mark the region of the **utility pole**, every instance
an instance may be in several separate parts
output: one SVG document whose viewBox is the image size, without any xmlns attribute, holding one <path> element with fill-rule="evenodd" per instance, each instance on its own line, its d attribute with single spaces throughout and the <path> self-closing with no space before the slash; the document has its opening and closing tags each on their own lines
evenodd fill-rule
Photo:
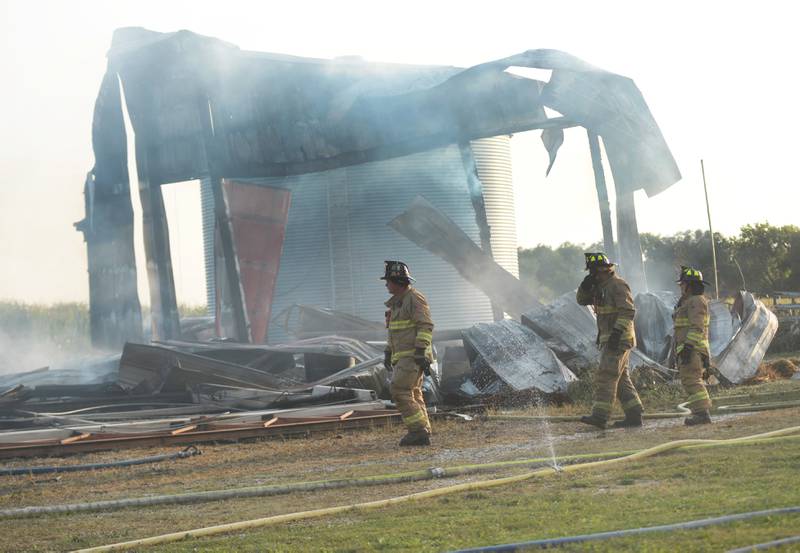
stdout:
<svg viewBox="0 0 800 553">
<path fill-rule="evenodd" d="M 705 196 L 710 236 L 711 241 L 713 265 L 715 290 L 715 298 L 719 299 L 718 273 L 717 266 L 717 261 L 714 235 L 712 225 L 710 210 L 710 206 L 708 197 L 707 186 L 704 168 L 704 163 L 702 159 L 700 160 Z"/>
</svg>

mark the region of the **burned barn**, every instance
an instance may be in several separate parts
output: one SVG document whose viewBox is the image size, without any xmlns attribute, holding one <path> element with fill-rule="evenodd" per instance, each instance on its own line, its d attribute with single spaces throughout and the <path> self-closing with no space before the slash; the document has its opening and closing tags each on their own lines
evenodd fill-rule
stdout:
<svg viewBox="0 0 800 553">
<path fill-rule="evenodd" d="M 644 289 L 632 194 L 638 188 L 655 195 L 681 178 L 677 166 L 640 92 L 630 79 L 601 70 L 560 51 L 533 50 L 466 69 L 373 63 L 354 58 L 323 60 L 242 51 L 229 43 L 184 31 L 164 34 L 130 27 L 116 31 L 108 57 L 108 70 L 97 99 L 93 132 L 96 162 L 86 181 L 87 218 L 79 224 L 88 244 L 93 341 L 97 344 L 118 346 L 141 337 L 141 316 L 136 287 L 124 110 L 133 126 L 139 194 L 142 206 L 154 338 L 178 339 L 179 325 L 161 188 L 162 184 L 197 179 L 203 181 L 210 297 L 228 318 L 225 336 L 241 341 L 264 341 L 270 316 L 300 275 L 317 274 L 320 280 L 307 283 L 303 302 L 364 316 L 364 302 L 375 302 L 361 280 L 390 253 L 411 259 L 434 289 L 430 299 L 449 329 L 493 319 L 490 302 L 455 275 L 451 267 L 395 235 L 385 225 L 418 195 L 425 197 L 514 273 L 513 214 L 503 193 L 503 156 L 503 136 L 543 128 L 543 142 L 554 161 L 566 127 L 585 126 L 596 171 L 605 243 L 613 250 L 614 237 L 597 142 L 602 138 L 617 191 L 618 240 L 623 269 L 635 288 Z M 553 70 L 548 82 L 513 75 L 505 70 L 516 66 Z M 452 297 L 475 297 L 461 312 L 447 313 Z M 548 118 L 545 106 L 562 115 Z M 302 257 L 313 258 L 313 265 L 298 262 Z"/>
<path fill-rule="evenodd" d="M 519 280 L 508 136 L 538 128 L 552 167 L 567 128 L 584 127 L 592 163 L 606 251 L 613 252 L 627 281 L 639 295 L 637 320 L 640 348 L 632 353 L 632 368 L 647 366 L 664 381 L 675 376 L 666 366 L 670 349 L 668 296 L 647 293 L 633 198 L 636 190 L 656 195 L 682 178 L 675 161 L 635 82 L 556 50 L 532 50 L 467 68 L 376 63 L 353 58 L 326 60 L 244 51 L 229 43 L 185 31 L 162 34 L 137 27 L 116 30 L 94 112 L 92 134 L 95 162 L 84 183 L 86 217 L 76 225 L 87 243 L 92 343 L 99 348 L 122 353 L 65 368 L 4 376 L 0 397 L 0 425 L 16 431 L 0 435 L 0 456 L 18 456 L 142 445 L 238 439 L 389 420 L 399 415 L 387 405 L 388 382 L 382 354 L 386 331 L 380 315 L 385 294 L 377 280 L 384 259 L 405 259 L 423 282 L 437 322 L 432 336 L 439 363 L 424 384 L 428 402 L 457 401 L 527 393 L 563 396 L 576 377 L 573 371 L 597 362 L 594 314 L 568 294 L 545 306 Z M 209 319 L 183 321 L 179 318 L 162 185 L 197 180 L 201 191 Z M 712 349 L 722 377 L 735 384 L 753 374 L 777 328 L 775 316 L 750 294 L 741 293 L 732 313 L 721 301 L 712 305 Z M 132 196 L 139 192 L 147 267 L 135 266 Z M 511 67 L 548 70 L 550 79 L 538 80 L 513 73 Z M 143 303 L 136 290 L 139 270 L 146 270 L 150 298 Z M 615 188 L 616 229 L 612 224 L 609 185 Z M 150 305 L 151 325 L 143 329 L 142 303 Z M 128 173 L 129 155 L 135 158 L 136 178 Z M 611 175 L 604 173 L 601 153 L 604 149 Z"/>
</svg>

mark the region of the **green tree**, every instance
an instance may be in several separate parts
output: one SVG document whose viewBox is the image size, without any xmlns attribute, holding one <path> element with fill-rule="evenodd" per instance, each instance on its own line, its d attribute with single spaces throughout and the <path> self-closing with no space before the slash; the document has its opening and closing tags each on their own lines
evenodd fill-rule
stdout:
<svg viewBox="0 0 800 553">
<path fill-rule="evenodd" d="M 656 290 L 668 290 L 676 288 L 675 281 L 682 265 L 692 266 L 702 271 L 706 280 L 713 284 L 713 259 L 709 231 L 685 231 L 669 237 L 664 237 L 647 233 L 641 235 L 642 250 L 644 255 L 645 271 L 649 288 Z M 733 244 L 731 240 L 715 232 L 715 244 L 717 251 L 719 282 L 721 295 L 733 292 L 741 288 L 739 273 L 732 258 Z"/>
<path fill-rule="evenodd" d="M 584 251 L 589 251 L 583 246 L 570 243 L 565 243 L 554 249 L 541 244 L 533 248 L 519 250 L 520 280 L 534 292 L 541 301 L 547 302 L 560 295 L 575 289 L 584 277 Z"/>
<path fill-rule="evenodd" d="M 728 237 L 715 233 L 720 296 L 728 296 L 744 288 L 759 294 L 781 291 L 800 291 L 800 227 L 789 225 L 779 227 L 764 223 L 743 226 L 738 236 Z M 670 237 L 644 233 L 640 236 L 648 287 L 652 290 L 678 290 L 675 283 L 681 265 L 689 265 L 701 270 L 709 283 L 714 281 L 711 239 L 708 231 L 682 231 Z M 575 288 L 583 277 L 583 252 L 603 249 L 598 245 L 583 246 L 578 244 L 564 243 L 556 248 L 540 245 L 534 248 L 519 250 L 520 278 L 543 301 L 548 301 Z"/>
<path fill-rule="evenodd" d="M 800 228 L 790 225 L 778 227 L 763 223 L 743 226 L 740 234 L 734 241 L 735 256 L 742 269 L 750 290 L 760 293 L 788 290 L 797 290 L 800 286 L 800 248 Z"/>
</svg>

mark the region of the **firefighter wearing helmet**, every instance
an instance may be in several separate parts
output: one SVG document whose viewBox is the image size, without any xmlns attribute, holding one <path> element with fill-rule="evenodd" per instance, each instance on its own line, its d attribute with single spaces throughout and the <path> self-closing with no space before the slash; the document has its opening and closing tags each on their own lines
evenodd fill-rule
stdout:
<svg viewBox="0 0 800 553">
<path fill-rule="evenodd" d="M 711 423 L 710 413 L 711 401 L 703 381 L 704 369 L 710 368 L 710 356 L 708 336 L 710 321 L 708 303 L 704 295 L 704 287 L 709 284 L 704 281 L 700 271 L 691 267 L 682 266 L 678 282 L 682 293 L 673 313 L 674 328 L 675 358 L 681 382 L 687 395 L 687 405 L 692 414 L 683 421 L 689 426 Z"/>
<path fill-rule="evenodd" d="M 400 446 L 425 446 L 430 445 L 431 428 L 422 391 L 423 374 L 429 374 L 433 358 L 431 345 L 432 341 L 433 323 L 427 301 L 423 294 L 410 285 L 413 280 L 405 263 L 398 261 L 385 261 L 385 272 L 381 279 L 386 281 L 386 287 L 392 297 L 386 302 L 386 322 L 388 330 L 388 338 L 385 352 L 384 363 L 388 370 L 392 371 L 391 390 L 392 399 L 401 413 L 403 422 L 407 428 L 407 433 L 400 441 Z"/>
<path fill-rule="evenodd" d="M 598 331 L 597 344 L 601 351 L 599 367 L 595 379 L 594 395 L 591 415 L 582 417 L 581 422 L 603 429 L 606 425 L 617 397 L 625 414 L 624 420 L 615 422 L 613 427 L 641 427 L 643 407 L 635 387 L 630 378 L 627 367 L 630 351 L 636 344 L 634 326 L 635 307 L 629 285 L 614 272 L 614 265 L 604 253 L 585 253 L 587 274 L 577 290 L 576 299 L 580 305 L 591 306 L 596 314 Z"/>
</svg>

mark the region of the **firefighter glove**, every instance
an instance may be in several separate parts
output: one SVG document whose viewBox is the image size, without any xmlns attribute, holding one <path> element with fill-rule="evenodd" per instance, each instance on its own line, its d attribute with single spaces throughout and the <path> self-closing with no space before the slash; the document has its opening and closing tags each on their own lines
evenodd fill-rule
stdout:
<svg viewBox="0 0 800 553">
<path fill-rule="evenodd" d="M 425 348 L 416 348 L 414 354 L 414 360 L 417 365 L 423 370 L 424 374 L 431 376 L 431 363 L 426 356 L 426 352 Z"/>
<path fill-rule="evenodd" d="M 384 353 L 384 365 L 386 369 L 391 371 L 392 369 L 392 365 L 391 360 L 392 356 L 391 351 L 387 350 Z"/>
<path fill-rule="evenodd" d="M 588 274 L 583 280 L 580 285 L 580 289 L 586 292 L 590 292 L 594 288 L 595 284 L 595 276 L 592 274 Z"/>
<path fill-rule="evenodd" d="M 684 345 L 681 351 L 678 355 L 679 360 L 684 363 L 688 363 L 690 360 L 692 352 L 694 351 L 694 347 L 690 344 L 684 344 Z"/>
<path fill-rule="evenodd" d="M 612 330 L 607 343 L 607 347 L 612 351 L 616 352 L 620 350 L 621 332 L 622 333 L 619 329 L 616 328 Z"/>
</svg>

